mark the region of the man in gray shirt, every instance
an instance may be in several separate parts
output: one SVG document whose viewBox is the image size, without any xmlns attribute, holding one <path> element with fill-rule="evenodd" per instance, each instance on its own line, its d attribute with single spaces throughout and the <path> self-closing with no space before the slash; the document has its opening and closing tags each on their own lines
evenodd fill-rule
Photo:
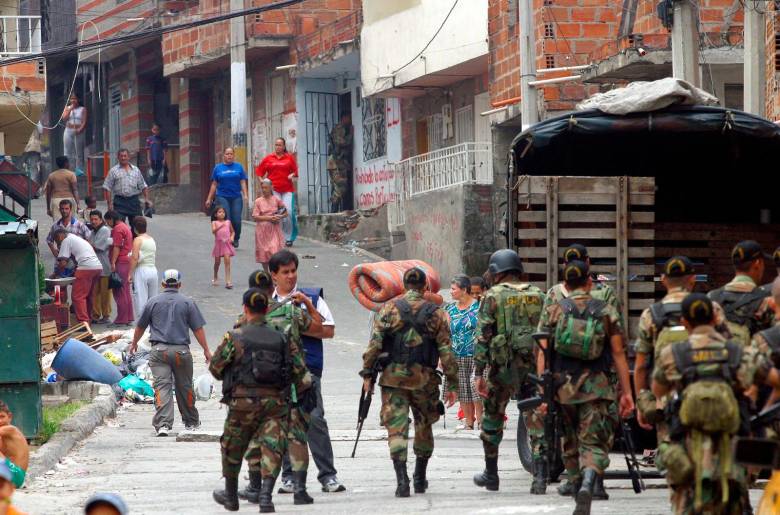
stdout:
<svg viewBox="0 0 780 515">
<path fill-rule="evenodd" d="M 152 348 L 149 363 L 154 378 L 155 402 L 156 411 L 152 422 L 158 436 L 167 436 L 173 427 L 174 413 L 172 393 L 172 387 L 175 382 L 176 401 L 187 432 L 200 427 L 199 415 L 195 405 L 195 396 L 193 390 L 193 360 L 189 348 L 190 340 L 189 333 L 190 329 L 202 348 L 207 364 L 211 358 L 204 331 L 205 320 L 193 300 L 180 294 L 181 280 L 180 273 L 174 269 L 168 269 L 163 275 L 164 292 L 148 300 L 137 323 L 132 343 L 128 351 L 130 355 L 136 351 L 138 342 L 148 326 L 150 329 L 150 341 Z"/>
</svg>

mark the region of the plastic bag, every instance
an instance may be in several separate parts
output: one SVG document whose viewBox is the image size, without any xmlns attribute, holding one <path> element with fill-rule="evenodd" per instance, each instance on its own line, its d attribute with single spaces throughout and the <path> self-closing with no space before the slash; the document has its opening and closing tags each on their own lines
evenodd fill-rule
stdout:
<svg viewBox="0 0 780 515">
<path fill-rule="evenodd" d="M 195 379 L 194 383 L 194 387 L 196 395 L 197 400 L 204 401 L 208 400 L 211 397 L 214 387 L 213 377 L 209 374 L 202 374 Z"/>
<path fill-rule="evenodd" d="M 108 284 L 109 289 L 117 289 L 122 287 L 123 283 L 121 276 L 116 272 L 112 272 L 109 277 Z"/>
<path fill-rule="evenodd" d="M 132 374 L 125 377 L 117 384 L 126 391 L 131 390 L 145 397 L 154 397 L 154 391 L 150 384 L 133 374 Z"/>
<path fill-rule="evenodd" d="M 140 365 L 136 368 L 135 375 L 144 380 L 145 381 L 149 382 L 153 381 L 153 375 L 150 367 L 147 362 Z"/>
</svg>

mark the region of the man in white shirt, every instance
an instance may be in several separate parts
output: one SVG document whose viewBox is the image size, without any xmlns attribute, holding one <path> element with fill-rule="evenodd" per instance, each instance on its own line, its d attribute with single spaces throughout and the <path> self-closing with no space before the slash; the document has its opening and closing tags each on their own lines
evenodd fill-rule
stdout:
<svg viewBox="0 0 780 515">
<path fill-rule="evenodd" d="M 321 320 L 321 328 L 302 336 L 306 365 L 313 377 L 312 389 L 316 394 L 317 406 L 311 413 L 310 426 L 307 435 L 310 450 L 318 469 L 318 479 L 322 485 L 322 492 L 342 492 L 346 490 L 337 477 L 327 422 L 324 417 L 324 409 L 321 391 L 321 379 L 324 365 L 323 340 L 333 338 L 335 333 L 335 320 L 324 298 L 322 288 L 299 288 L 297 272 L 299 263 L 296 254 L 286 249 L 274 254 L 270 259 L 269 268 L 276 287 L 273 297 L 276 301 L 291 297 L 312 316 L 318 316 Z M 282 484 L 278 493 L 293 493 L 292 471 L 288 456 L 285 455 L 282 474 Z"/>
<path fill-rule="evenodd" d="M 72 301 L 77 319 L 81 322 L 90 322 L 90 314 L 92 310 L 92 294 L 95 283 L 99 280 L 103 267 L 92 246 L 84 239 L 70 233 L 64 227 L 54 231 L 53 238 L 59 248 L 57 259 L 61 263 L 71 258 L 76 262 L 75 281 L 72 286 Z"/>
</svg>

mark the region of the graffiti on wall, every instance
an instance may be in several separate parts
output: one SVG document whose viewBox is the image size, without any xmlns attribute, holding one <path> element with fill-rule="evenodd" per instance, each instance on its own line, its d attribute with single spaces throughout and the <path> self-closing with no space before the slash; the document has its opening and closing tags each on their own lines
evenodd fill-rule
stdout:
<svg viewBox="0 0 780 515">
<path fill-rule="evenodd" d="M 358 209 L 371 209 L 396 200 L 396 179 L 394 169 L 390 161 L 400 159 L 400 144 L 401 132 L 400 103 L 398 99 L 391 98 L 381 101 L 381 108 L 371 111 L 370 124 L 381 124 L 384 130 L 366 130 L 366 120 L 363 120 L 363 139 L 382 137 L 385 141 L 379 142 L 371 142 L 368 146 L 372 149 L 381 149 L 382 154 L 354 168 L 354 183 L 355 199 Z M 364 141 L 364 152 L 366 148 L 366 141 Z"/>
</svg>

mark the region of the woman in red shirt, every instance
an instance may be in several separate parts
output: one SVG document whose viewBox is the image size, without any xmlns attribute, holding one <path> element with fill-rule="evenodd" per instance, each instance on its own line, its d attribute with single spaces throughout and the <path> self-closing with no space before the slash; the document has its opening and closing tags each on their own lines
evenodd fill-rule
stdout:
<svg viewBox="0 0 780 515">
<path fill-rule="evenodd" d="M 292 245 L 297 237 L 297 222 L 295 214 L 295 204 L 294 197 L 298 172 L 297 164 L 294 157 L 287 152 L 285 139 L 280 137 L 275 140 L 274 153 L 267 155 L 256 168 L 255 172 L 258 177 L 270 179 L 273 185 L 273 194 L 283 202 L 286 208 L 287 216 L 282 221 L 282 230 L 288 247 Z"/>
<path fill-rule="evenodd" d="M 130 259 L 129 255 L 132 250 L 133 240 L 130 228 L 122 221 L 123 217 L 115 211 L 110 210 L 104 214 L 105 223 L 111 228 L 112 246 L 110 256 L 110 261 L 112 272 L 116 272 L 122 279 L 122 286 L 112 290 L 117 309 L 117 315 L 113 325 L 130 325 L 134 320 L 133 304 L 131 294 L 132 286 L 129 282 Z"/>
</svg>

